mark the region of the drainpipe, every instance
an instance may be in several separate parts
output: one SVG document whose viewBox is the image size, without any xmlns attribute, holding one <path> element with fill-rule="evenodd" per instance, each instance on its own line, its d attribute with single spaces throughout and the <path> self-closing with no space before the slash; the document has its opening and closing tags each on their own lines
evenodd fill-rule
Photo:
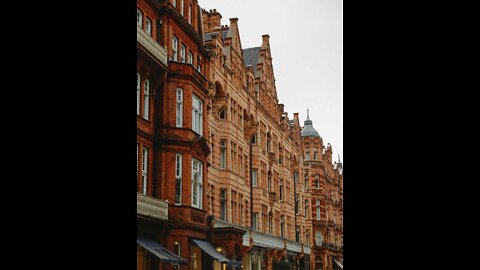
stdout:
<svg viewBox="0 0 480 270">
<path fill-rule="evenodd" d="M 252 144 L 253 134 L 250 138 L 249 142 L 250 150 L 249 156 L 250 177 L 250 192 L 251 196 L 250 203 L 250 213 L 251 215 L 250 220 L 251 228 L 253 231 L 253 181 L 252 170 L 253 172 L 252 165 Z M 257 178 L 258 180 L 258 175 Z"/>
<path fill-rule="evenodd" d="M 297 223 L 297 207 L 296 209 L 297 203 L 296 185 L 295 175 L 295 171 L 294 173 L 294 225 L 295 237 L 295 241 L 296 241 Z M 300 177 L 298 171 L 298 178 Z"/>
</svg>

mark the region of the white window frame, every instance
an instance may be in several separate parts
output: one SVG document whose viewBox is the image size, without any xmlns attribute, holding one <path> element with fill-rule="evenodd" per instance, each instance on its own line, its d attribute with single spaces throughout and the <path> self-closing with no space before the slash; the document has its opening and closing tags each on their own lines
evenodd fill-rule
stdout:
<svg viewBox="0 0 480 270">
<path fill-rule="evenodd" d="M 148 155 L 149 149 L 145 147 L 143 147 L 142 152 L 142 194 L 147 195 L 148 179 Z"/>
<path fill-rule="evenodd" d="M 253 213 L 252 218 L 253 223 L 252 225 L 252 229 L 254 230 L 258 230 L 258 213 Z"/>
<path fill-rule="evenodd" d="M 141 77 L 140 73 L 137 73 L 137 115 L 140 115 L 140 108 L 141 92 Z"/>
<path fill-rule="evenodd" d="M 258 170 L 257 168 L 253 168 L 252 171 L 252 185 L 253 187 L 257 187 L 258 183 Z"/>
<path fill-rule="evenodd" d="M 176 127 L 183 127 L 183 89 L 179 88 L 177 88 L 176 91 Z"/>
<path fill-rule="evenodd" d="M 172 0 L 172 3 L 175 8 L 176 6 L 176 0 Z"/>
<path fill-rule="evenodd" d="M 188 55 L 187 62 L 188 63 L 192 65 L 193 65 L 193 53 L 190 51 L 188 51 Z"/>
<path fill-rule="evenodd" d="M 146 19 L 146 23 L 145 32 L 150 36 L 152 36 L 152 24 L 151 20 L 147 17 Z"/>
<path fill-rule="evenodd" d="M 180 51 L 180 62 L 185 63 L 186 61 L 186 46 L 183 44 L 181 44 Z"/>
<path fill-rule="evenodd" d="M 199 135 L 203 136 L 203 101 L 195 95 L 192 95 L 192 130 L 199 134 Z"/>
<path fill-rule="evenodd" d="M 137 27 L 138 25 L 141 29 L 143 25 L 143 13 L 138 7 L 137 9 Z"/>
<path fill-rule="evenodd" d="M 199 160 L 192 158 L 192 181 L 191 206 L 197 208 L 202 209 L 202 193 L 203 181 L 202 183 L 203 175 L 203 163 Z M 196 195 L 196 199 L 195 201 L 194 195 Z"/>
<path fill-rule="evenodd" d="M 143 117 L 145 120 L 149 120 L 149 104 L 150 98 L 149 100 L 150 94 L 149 80 L 147 78 L 144 82 L 144 102 L 143 106 L 144 108 L 143 113 Z"/>
<path fill-rule="evenodd" d="M 200 73 L 202 73 L 201 61 L 201 57 L 199 55 L 197 58 L 197 71 Z"/>
<path fill-rule="evenodd" d="M 172 39 L 172 48 L 173 56 L 172 54 L 173 61 L 178 61 L 178 38 L 175 36 L 173 36 Z"/>
<path fill-rule="evenodd" d="M 180 12 L 183 17 L 184 15 L 184 0 L 181 0 Z"/>
<path fill-rule="evenodd" d="M 182 160 L 182 154 L 176 154 L 175 159 L 175 205 L 181 205 L 182 201 Z M 179 194 L 177 194 L 177 184 L 179 184 Z M 178 201 L 177 199 L 178 197 Z"/>
</svg>

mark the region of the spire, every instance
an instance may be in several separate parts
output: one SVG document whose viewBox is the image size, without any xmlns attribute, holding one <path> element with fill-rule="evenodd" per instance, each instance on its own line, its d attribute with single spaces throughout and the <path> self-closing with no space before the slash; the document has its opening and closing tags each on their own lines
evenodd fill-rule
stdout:
<svg viewBox="0 0 480 270">
<path fill-rule="evenodd" d="M 338 154 L 338 159 L 337 168 L 342 169 L 343 167 L 343 165 L 340 160 L 340 154 Z"/>
<path fill-rule="evenodd" d="M 305 121 L 304 120 L 304 125 L 307 125 L 312 126 L 312 121 L 310 119 L 309 114 L 309 110 L 307 107 L 307 117 Z"/>
</svg>

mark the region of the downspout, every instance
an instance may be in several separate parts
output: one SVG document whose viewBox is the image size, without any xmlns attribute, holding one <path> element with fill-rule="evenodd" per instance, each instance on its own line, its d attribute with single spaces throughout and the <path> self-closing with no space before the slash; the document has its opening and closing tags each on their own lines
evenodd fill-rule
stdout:
<svg viewBox="0 0 480 270">
<path fill-rule="evenodd" d="M 250 201 L 250 220 L 251 228 L 253 231 L 253 181 L 252 170 L 253 172 L 252 165 L 252 141 L 253 135 L 250 139 L 249 143 L 250 143 L 249 163 L 250 171 L 250 196 L 251 194 Z M 257 178 L 258 180 L 258 175 Z"/>
<path fill-rule="evenodd" d="M 294 220 L 295 236 L 295 242 L 296 240 L 297 224 L 297 199 L 296 188 L 295 171 L 294 174 Z M 297 173 L 298 175 L 299 178 L 299 173 Z"/>
</svg>

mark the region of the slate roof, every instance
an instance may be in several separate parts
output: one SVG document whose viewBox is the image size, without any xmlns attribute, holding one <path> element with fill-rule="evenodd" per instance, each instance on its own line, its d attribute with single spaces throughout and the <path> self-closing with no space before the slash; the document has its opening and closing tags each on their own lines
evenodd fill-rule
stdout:
<svg viewBox="0 0 480 270">
<path fill-rule="evenodd" d="M 319 133 L 313 128 L 313 122 L 310 120 L 308 110 L 307 113 L 307 118 L 304 122 L 304 127 L 301 133 L 301 136 L 304 137 L 320 137 Z"/>
<path fill-rule="evenodd" d="M 209 41 L 213 39 L 213 35 L 215 34 L 219 34 L 215 32 L 210 32 L 212 33 L 205 33 L 204 35 L 204 39 L 205 41 Z"/>
<path fill-rule="evenodd" d="M 243 58 L 245 66 L 251 65 L 252 66 L 256 69 L 256 64 L 257 66 L 260 51 L 261 47 L 255 47 L 251 48 L 243 49 Z"/>
<path fill-rule="evenodd" d="M 204 35 L 204 39 L 205 41 L 209 41 L 212 40 L 213 36 L 213 35 L 217 34 L 216 35 L 220 34 L 217 32 L 211 32 L 209 33 L 205 33 Z M 222 36 L 223 40 L 225 40 L 228 32 L 226 29 L 226 31 L 222 31 Z"/>
</svg>

